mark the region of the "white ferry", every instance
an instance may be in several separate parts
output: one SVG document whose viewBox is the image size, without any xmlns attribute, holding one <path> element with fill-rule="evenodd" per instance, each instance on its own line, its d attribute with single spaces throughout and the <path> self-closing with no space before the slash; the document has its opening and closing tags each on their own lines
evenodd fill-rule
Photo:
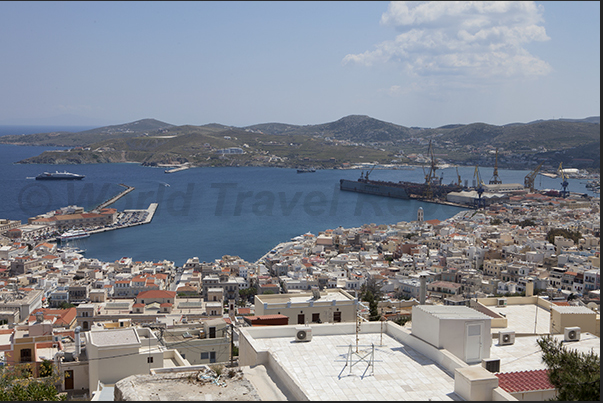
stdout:
<svg viewBox="0 0 603 403">
<path fill-rule="evenodd" d="M 74 230 L 69 230 L 59 236 L 59 239 L 64 242 L 67 241 L 84 238 L 88 237 L 91 235 L 89 233 L 83 230 L 76 229 Z"/>
</svg>

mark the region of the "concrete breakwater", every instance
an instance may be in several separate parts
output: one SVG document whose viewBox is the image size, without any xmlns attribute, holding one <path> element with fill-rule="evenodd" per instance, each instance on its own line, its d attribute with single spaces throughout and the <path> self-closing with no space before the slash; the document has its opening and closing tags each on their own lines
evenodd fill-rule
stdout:
<svg viewBox="0 0 603 403">
<path fill-rule="evenodd" d="M 135 189 L 135 187 L 129 186 L 122 183 L 119 184 L 119 185 L 126 188 L 125 190 L 121 192 L 117 195 L 109 199 L 102 203 L 92 210 L 93 211 L 98 211 L 114 203 L 119 199 L 129 193 Z"/>
</svg>

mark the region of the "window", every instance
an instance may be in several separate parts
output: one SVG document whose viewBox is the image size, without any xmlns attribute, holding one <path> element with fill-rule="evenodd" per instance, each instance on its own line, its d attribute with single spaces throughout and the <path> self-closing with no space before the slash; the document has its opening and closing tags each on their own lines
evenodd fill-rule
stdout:
<svg viewBox="0 0 603 403">
<path fill-rule="evenodd" d="M 32 360 L 32 350 L 30 349 L 22 349 L 20 352 L 20 361 L 23 362 L 31 362 Z"/>
<path fill-rule="evenodd" d="M 201 360 L 205 360 L 209 359 L 209 353 L 207 352 L 202 352 L 201 355 Z"/>
<path fill-rule="evenodd" d="M 316 323 L 320 323 L 320 314 L 318 313 L 313 313 L 312 316 L 312 322 Z"/>
<path fill-rule="evenodd" d="M 147 357 L 147 363 L 153 363 L 153 357 Z"/>
</svg>

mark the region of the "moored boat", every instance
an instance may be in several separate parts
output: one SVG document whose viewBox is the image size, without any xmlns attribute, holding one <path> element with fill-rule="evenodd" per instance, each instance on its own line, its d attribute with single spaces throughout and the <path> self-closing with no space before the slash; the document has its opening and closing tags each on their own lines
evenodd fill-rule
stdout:
<svg viewBox="0 0 603 403">
<path fill-rule="evenodd" d="M 74 229 L 76 230 L 69 230 L 64 233 L 57 238 L 63 242 L 78 239 L 86 238 L 90 236 L 91 235 L 87 232 L 79 229 Z"/>
<path fill-rule="evenodd" d="M 82 180 L 85 176 L 83 175 L 72 173 L 65 171 L 61 172 L 57 171 L 53 173 L 47 172 L 40 174 L 35 177 L 36 180 Z"/>
</svg>

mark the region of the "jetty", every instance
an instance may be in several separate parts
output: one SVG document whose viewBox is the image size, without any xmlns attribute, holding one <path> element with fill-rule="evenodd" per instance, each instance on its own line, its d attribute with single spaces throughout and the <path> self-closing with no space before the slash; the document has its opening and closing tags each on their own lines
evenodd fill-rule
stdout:
<svg viewBox="0 0 603 403">
<path fill-rule="evenodd" d="M 126 189 L 115 196 L 102 203 L 92 210 L 93 211 L 98 211 L 114 203 L 119 199 L 129 193 L 135 189 L 135 187 L 129 186 L 122 183 L 118 184 Z"/>
<path fill-rule="evenodd" d="M 187 163 L 171 169 L 167 169 L 163 172 L 168 173 L 173 173 L 185 170 L 191 168 L 191 166 Z"/>
</svg>

